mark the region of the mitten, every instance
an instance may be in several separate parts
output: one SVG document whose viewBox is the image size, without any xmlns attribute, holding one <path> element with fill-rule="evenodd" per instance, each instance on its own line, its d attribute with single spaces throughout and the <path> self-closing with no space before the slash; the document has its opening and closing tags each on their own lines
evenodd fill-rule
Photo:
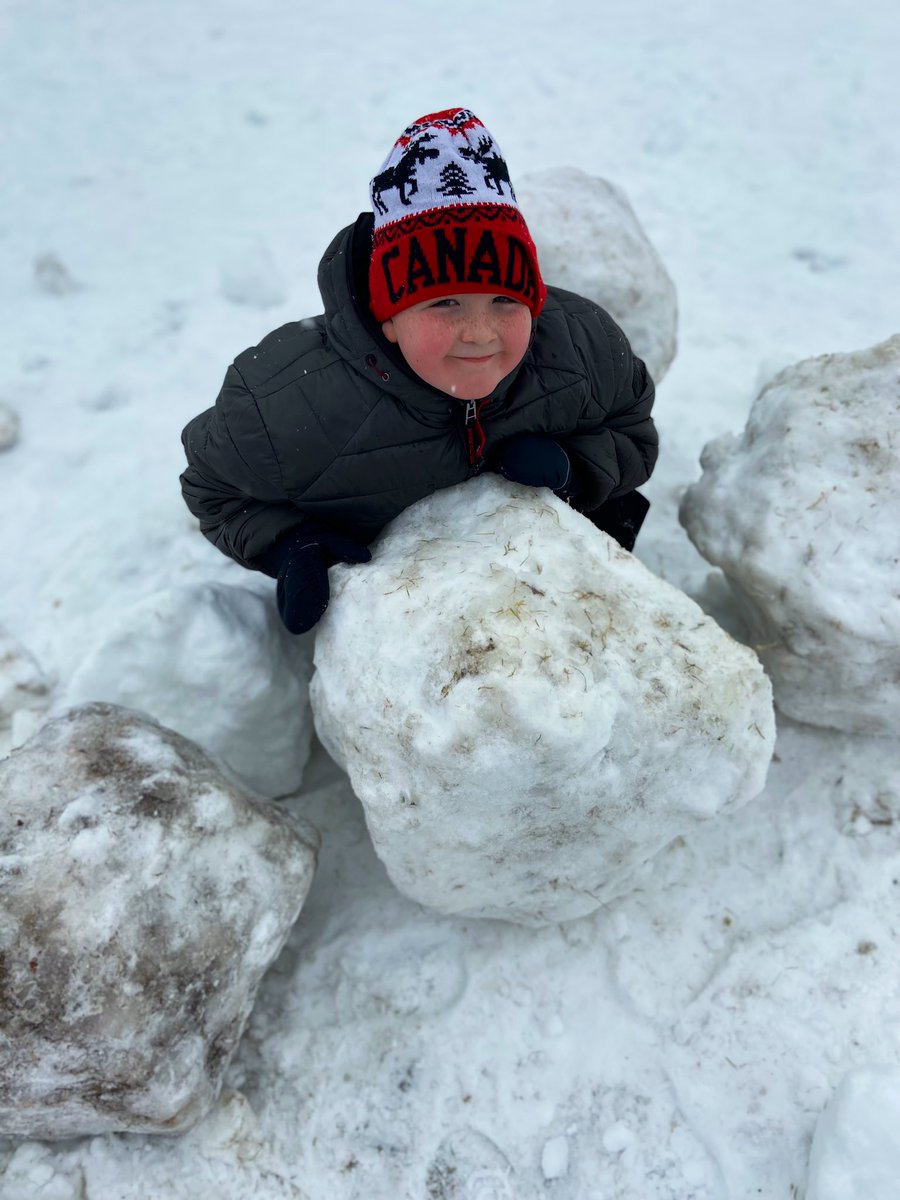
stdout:
<svg viewBox="0 0 900 1200">
<path fill-rule="evenodd" d="M 300 527 L 278 541 L 254 563 L 267 573 L 277 577 L 276 599 L 279 613 L 286 628 L 293 634 L 303 634 L 316 624 L 326 610 L 330 595 L 328 568 L 336 562 L 364 563 L 371 559 L 370 551 L 361 542 L 324 528 L 308 518 Z"/>
<path fill-rule="evenodd" d="M 531 434 L 519 434 L 501 442 L 494 452 L 492 465 L 500 474 L 511 481 L 535 487 L 547 486 L 562 497 L 568 496 L 571 477 L 571 469 L 568 456 L 561 446 L 550 437 Z"/>
<path fill-rule="evenodd" d="M 626 551 L 632 551 L 638 534 L 650 507 L 650 503 L 639 491 L 631 491 L 606 502 L 597 508 L 584 514 L 596 527 L 612 536 Z"/>
</svg>

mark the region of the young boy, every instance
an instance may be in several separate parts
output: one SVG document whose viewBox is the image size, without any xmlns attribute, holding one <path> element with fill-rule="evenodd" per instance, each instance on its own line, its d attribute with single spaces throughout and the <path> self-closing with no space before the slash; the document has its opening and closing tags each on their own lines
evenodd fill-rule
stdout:
<svg viewBox="0 0 900 1200">
<path fill-rule="evenodd" d="M 243 565 L 277 577 L 278 612 L 292 634 L 315 625 L 329 603 L 328 567 L 337 561 L 360 563 L 371 558 L 366 545 L 403 509 L 427 495 L 490 469 L 525 485 L 550 487 L 630 549 L 648 504 L 634 489 L 649 478 L 657 456 L 657 435 L 652 421 L 653 383 L 616 323 L 597 305 L 572 293 L 544 286 L 532 242 L 496 142 L 476 116 L 467 109 L 450 109 L 422 117 L 404 131 L 371 184 L 372 211 L 338 234 L 321 261 L 318 278 L 325 315 L 285 325 L 245 352 L 229 368 L 216 405 L 190 422 L 182 435 L 189 466 L 181 477 L 184 498 L 211 542 Z"/>
</svg>

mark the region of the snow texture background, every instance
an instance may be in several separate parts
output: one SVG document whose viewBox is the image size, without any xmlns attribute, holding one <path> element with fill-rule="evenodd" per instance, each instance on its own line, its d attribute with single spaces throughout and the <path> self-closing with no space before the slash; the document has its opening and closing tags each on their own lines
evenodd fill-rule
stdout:
<svg viewBox="0 0 900 1200">
<path fill-rule="evenodd" d="M 299 6 L 281 0 L 72 5 L 61 0 L 5 0 L 0 8 L 0 393 L 8 447 L 0 452 L 0 621 L 59 689 L 118 619 L 160 588 L 214 584 L 270 589 L 217 554 L 199 535 L 178 494 L 181 425 L 214 399 L 229 360 L 280 322 L 319 311 L 315 267 L 332 234 L 366 205 L 366 183 L 403 126 L 421 112 L 467 104 L 497 133 L 513 174 L 568 165 L 605 177 L 624 191 L 679 289 L 679 351 L 657 401 L 663 451 L 638 556 L 739 633 L 739 617 L 677 523 L 677 505 L 709 438 L 741 430 L 755 394 L 776 371 L 802 357 L 875 345 L 900 326 L 900 160 L 896 139 L 900 9 L 884 0 L 713 6 L 706 0 L 548 3 L 516 2 Z M 66 1143 L 5 1143 L 0 1161 L 1 1200 L 244 1200 L 428 1200 L 563 1197 L 567 1200 L 738 1200 L 854 1196 L 853 1159 L 887 1156 L 855 1081 L 832 1107 L 808 1174 L 816 1122 L 849 1070 L 880 1068 L 878 1106 L 898 1109 L 900 801 L 896 742 L 818 731 L 784 721 L 764 796 L 669 848 L 642 889 L 581 921 L 541 931 L 435 916 L 397 894 L 374 855 L 346 778 L 316 751 L 293 801 L 324 834 L 319 873 L 286 950 L 266 979 L 217 1111 L 180 1140 L 115 1135 Z"/>
</svg>

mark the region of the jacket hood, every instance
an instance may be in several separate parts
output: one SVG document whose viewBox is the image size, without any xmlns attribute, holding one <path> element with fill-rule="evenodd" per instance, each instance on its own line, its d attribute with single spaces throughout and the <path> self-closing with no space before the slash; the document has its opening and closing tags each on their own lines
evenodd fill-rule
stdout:
<svg viewBox="0 0 900 1200">
<path fill-rule="evenodd" d="M 356 221 L 337 234 L 322 257 L 318 272 L 318 284 L 324 305 L 326 330 L 334 350 L 362 375 L 396 398 L 417 408 L 446 414 L 448 407 L 463 404 L 423 381 L 406 363 L 400 351 L 385 338 L 368 305 L 368 273 L 374 217 L 370 212 L 363 212 Z M 500 405 L 521 367 L 521 362 L 497 387 L 484 403 L 487 412 Z M 528 361 L 530 349 L 522 361 Z"/>
<path fill-rule="evenodd" d="M 357 263 L 365 246 L 366 228 L 368 214 L 362 213 L 355 223 L 342 229 L 334 238 L 322 257 L 318 271 L 318 284 L 324 305 L 326 328 L 336 351 L 350 362 L 362 358 L 365 368 L 365 356 L 383 348 L 377 344 L 380 339 L 380 331 L 369 311 L 365 294 L 361 294 L 364 281 L 358 269 Z"/>
</svg>

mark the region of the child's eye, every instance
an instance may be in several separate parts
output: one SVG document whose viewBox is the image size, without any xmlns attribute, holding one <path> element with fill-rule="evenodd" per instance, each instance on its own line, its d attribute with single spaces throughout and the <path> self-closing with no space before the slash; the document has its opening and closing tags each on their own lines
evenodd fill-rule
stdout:
<svg viewBox="0 0 900 1200">
<path fill-rule="evenodd" d="M 453 297 L 447 297 L 434 302 L 431 306 L 433 308 L 438 308 L 442 307 L 449 308 L 454 306 L 458 306 L 458 302 Z"/>
<path fill-rule="evenodd" d="M 494 297 L 493 303 L 495 304 L 510 305 L 517 306 L 522 303 L 511 297 L 503 295 L 499 295 Z"/>
</svg>

